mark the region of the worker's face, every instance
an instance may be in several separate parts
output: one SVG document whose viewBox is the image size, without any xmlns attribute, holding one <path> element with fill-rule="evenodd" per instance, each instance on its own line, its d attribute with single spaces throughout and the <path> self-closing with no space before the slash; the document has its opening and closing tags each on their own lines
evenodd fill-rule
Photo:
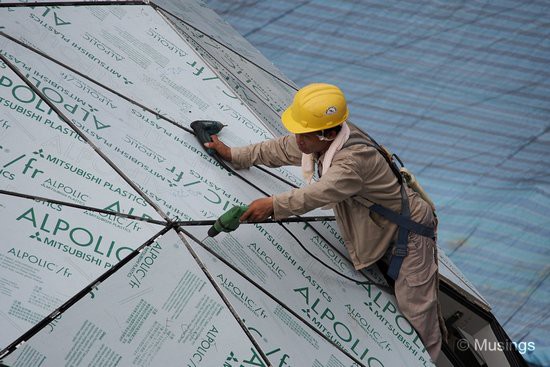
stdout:
<svg viewBox="0 0 550 367">
<path fill-rule="evenodd" d="M 295 138 L 300 151 L 306 154 L 319 153 L 325 151 L 331 143 L 330 141 L 320 140 L 318 136 L 319 132 L 310 132 L 312 133 L 295 134 Z"/>
</svg>

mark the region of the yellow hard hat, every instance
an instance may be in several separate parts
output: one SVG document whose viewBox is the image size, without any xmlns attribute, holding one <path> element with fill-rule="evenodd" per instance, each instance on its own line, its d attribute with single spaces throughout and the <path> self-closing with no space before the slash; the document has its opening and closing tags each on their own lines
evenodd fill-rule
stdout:
<svg viewBox="0 0 550 367">
<path fill-rule="evenodd" d="M 281 118 L 286 129 L 295 134 L 299 134 L 323 130 L 331 128 L 341 124 L 348 118 L 348 110 L 344 94 L 339 88 L 331 84 L 319 83 L 314 83 L 306 86 L 299 90 L 294 97 L 293 103 L 284 111 Z"/>
</svg>

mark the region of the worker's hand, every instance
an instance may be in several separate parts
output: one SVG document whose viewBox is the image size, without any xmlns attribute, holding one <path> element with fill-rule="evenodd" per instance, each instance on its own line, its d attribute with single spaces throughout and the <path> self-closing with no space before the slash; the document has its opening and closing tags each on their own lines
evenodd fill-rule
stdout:
<svg viewBox="0 0 550 367">
<path fill-rule="evenodd" d="M 207 148 L 209 148 L 213 149 L 217 152 L 220 157 L 226 161 L 231 162 L 231 148 L 218 139 L 218 135 L 211 135 L 212 141 L 204 144 Z"/>
<path fill-rule="evenodd" d="M 240 221 L 243 222 L 245 221 L 252 222 L 262 221 L 268 218 L 274 213 L 273 204 L 273 197 L 263 198 L 255 200 L 248 205 L 248 210 L 240 217 Z"/>
</svg>

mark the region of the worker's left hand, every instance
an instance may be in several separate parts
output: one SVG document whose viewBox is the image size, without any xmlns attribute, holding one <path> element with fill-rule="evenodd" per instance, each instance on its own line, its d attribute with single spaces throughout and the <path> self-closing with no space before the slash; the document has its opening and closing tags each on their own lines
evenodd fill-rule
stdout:
<svg viewBox="0 0 550 367">
<path fill-rule="evenodd" d="M 270 217 L 274 213 L 273 204 L 273 197 L 263 198 L 255 200 L 248 205 L 248 209 L 240 218 L 241 222 L 247 221 L 252 222 L 262 221 Z"/>
</svg>

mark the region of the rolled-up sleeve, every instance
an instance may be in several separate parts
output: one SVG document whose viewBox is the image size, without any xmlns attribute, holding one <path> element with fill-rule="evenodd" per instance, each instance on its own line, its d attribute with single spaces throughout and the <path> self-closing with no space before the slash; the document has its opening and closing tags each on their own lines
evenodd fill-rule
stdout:
<svg viewBox="0 0 550 367">
<path fill-rule="evenodd" d="M 248 168 L 256 164 L 264 165 L 270 167 L 279 167 L 287 165 L 301 165 L 301 153 L 297 145 L 293 135 L 288 135 L 280 138 L 269 140 L 259 143 L 243 147 L 231 148 L 231 164 L 237 169 Z"/>
<path fill-rule="evenodd" d="M 274 202 L 274 219 L 278 220 L 286 218 L 292 215 L 300 215 L 312 210 L 326 205 L 340 202 L 360 192 L 363 187 L 363 179 L 359 169 L 355 161 L 349 158 L 338 160 L 334 160 L 332 165 L 322 177 L 316 182 L 306 186 L 273 196 Z"/>
</svg>

